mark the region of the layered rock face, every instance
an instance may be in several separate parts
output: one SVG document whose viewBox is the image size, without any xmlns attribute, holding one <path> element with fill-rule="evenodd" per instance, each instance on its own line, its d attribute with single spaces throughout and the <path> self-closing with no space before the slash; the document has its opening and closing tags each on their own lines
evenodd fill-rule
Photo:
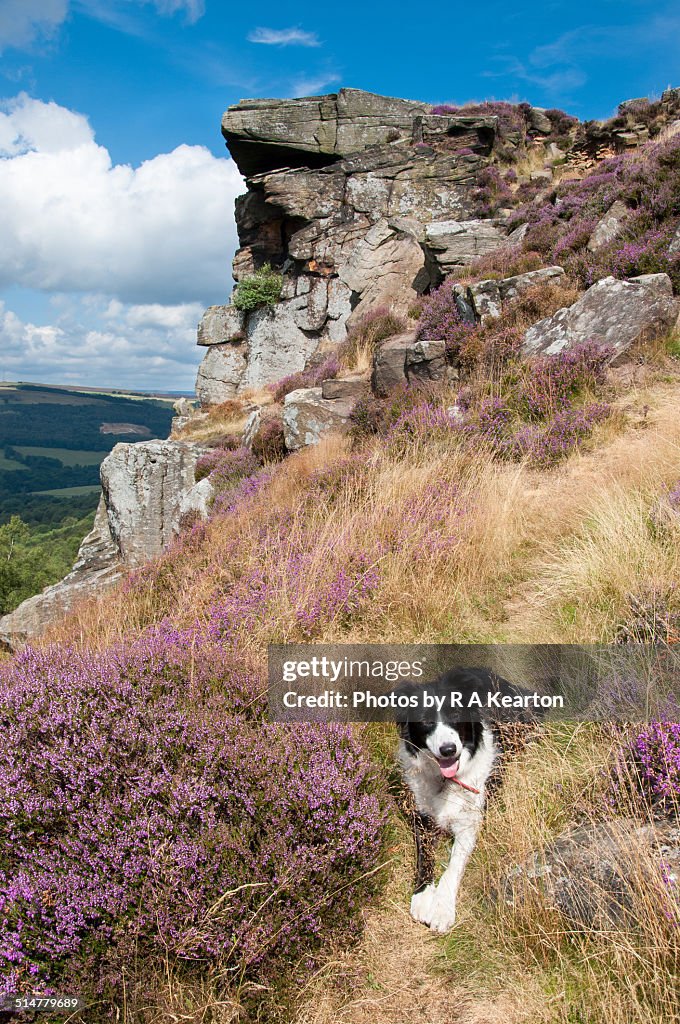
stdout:
<svg viewBox="0 0 680 1024">
<path fill-rule="evenodd" d="M 447 273 L 506 243 L 507 234 L 502 218 L 481 220 L 475 190 L 478 173 L 490 163 L 499 140 L 497 118 L 436 114 L 425 104 L 346 89 L 332 95 L 298 100 L 246 100 L 227 110 L 221 127 L 230 151 L 247 180 L 248 192 L 236 201 L 236 218 L 241 246 L 233 263 L 236 282 L 268 263 L 282 271 L 283 283 L 280 303 L 243 314 L 232 306 L 210 307 L 199 328 L 199 344 L 208 348 L 197 379 L 197 395 L 203 404 L 215 404 L 303 369 L 315 354 L 331 350 L 346 338 L 348 326 L 369 310 L 384 305 L 405 313 L 417 295 L 438 284 Z"/>
</svg>

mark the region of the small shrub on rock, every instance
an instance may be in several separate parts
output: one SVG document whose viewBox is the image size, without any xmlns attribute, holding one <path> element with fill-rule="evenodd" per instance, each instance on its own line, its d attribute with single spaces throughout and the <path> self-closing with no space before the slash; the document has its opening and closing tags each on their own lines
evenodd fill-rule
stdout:
<svg viewBox="0 0 680 1024">
<path fill-rule="evenodd" d="M 196 467 L 196 479 L 199 480 L 209 476 L 214 488 L 216 496 L 229 491 L 245 478 L 256 472 L 260 467 L 260 462 L 253 452 L 242 446 L 231 450 L 216 448 L 202 456 L 198 461 Z"/>
<path fill-rule="evenodd" d="M 466 346 L 471 334 L 477 326 L 465 319 L 461 313 L 454 290 L 454 282 L 446 281 L 424 300 L 421 314 L 418 321 L 418 337 L 427 340 L 441 340 L 445 342 L 447 354 L 454 361 L 464 360 Z"/>
<path fill-rule="evenodd" d="M 278 415 L 269 415 L 264 420 L 252 442 L 252 452 L 255 458 L 264 463 L 281 461 L 286 455 L 286 450 L 282 416 Z"/>
<path fill-rule="evenodd" d="M 237 309 L 248 312 L 264 306 L 274 306 L 279 302 L 283 283 L 283 279 L 281 274 L 272 269 L 271 265 L 267 263 L 252 274 L 239 281 L 233 294 L 232 303 Z"/>
</svg>

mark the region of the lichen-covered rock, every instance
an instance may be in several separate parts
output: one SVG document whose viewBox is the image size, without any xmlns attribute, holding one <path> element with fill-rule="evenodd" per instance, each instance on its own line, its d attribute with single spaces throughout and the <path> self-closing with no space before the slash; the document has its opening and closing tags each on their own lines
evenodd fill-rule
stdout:
<svg viewBox="0 0 680 1024">
<path fill-rule="evenodd" d="M 467 290 L 467 299 L 472 307 L 477 318 L 483 322 L 487 319 L 500 317 L 502 310 L 502 303 L 515 298 L 527 290 L 540 284 L 557 283 L 566 276 L 563 268 L 559 266 L 548 267 L 503 279 L 486 279 L 470 285 Z"/>
<path fill-rule="evenodd" d="M 182 500 L 195 484 L 195 471 L 197 460 L 206 449 L 201 445 L 178 441 L 155 440 L 136 444 L 118 443 L 101 465 L 101 479 L 110 533 L 125 566 L 137 566 L 159 555 L 170 542 L 178 530 Z"/>
<path fill-rule="evenodd" d="M 284 400 L 283 423 L 286 448 L 291 451 L 310 445 L 317 444 L 323 435 L 332 431 L 342 431 L 347 427 L 348 421 L 355 404 L 355 399 L 341 398 L 330 400 L 323 398 L 321 387 L 298 389 L 288 394 Z"/>
<path fill-rule="evenodd" d="M 196 384 L 196 394 L 202 406 L 220 404 L 238 393 L 248 365 L 246 348 L 240 344 L 227 343 L 210 346 L 198 370 Z"/>
<path fill-rule="evenodd" d="M 198 346 L 211 346 L 242 339 L 244 335 L 245 323 L 245 313 L 231 305 L 215 305 L 207 308 L 198 326 L 197 341 Z"/>
<path fill-rule="evenodd" d="M 633 344 L 653 339 L 674 326 L 678 316 L 677 302 L 672 298 L 672 286 L 669 278 L 663 274 L 624 281 L 609 277 L 597 282 L 571 306 L 560 310 L 529 328 L 524 337 L 522 352 L 523 356 L 552 355 L 572 346 L 591 341 L 612 350 L 612 362 L 619 361 Z"/>
<path fill-rule="evenodd" d="M 597 224 L 588 242 L 587 247 L 591 252 L 597 251 L 612 242 L 621 232 L 624 225 L 630 214 L 628 207 L 621 200 L 617 200 Z"/>
<path fill-rule="evenodd" d="M 209 478 L 205 477 L 197 482 L 180 497 L 177 521 L 173 528 L 175 533 L 180 533 L 187 523 L 194 518 L 202 520 L 208 518 L 215 493 L 214 487 Z"/>
<path fill-rule="evenodd" d="M 350 319 L 356 321 L 372 309 L 382 306 L 390 306 L 395 312 L 406 313 L 412 304 L 414 295 L 423 288 L 429 277 L 425 271 L 425 257 L 422 247 L 414 236 L 404 231 L 395 230 L 386 220 L 381 220 L 370 229 L 354 249 L 352 255 L 339 273 L 340 279 L 359 299 Z"/>
<path fill-rule="evenodd" d="M 426 226 L 426 243 L 434 254 L 443 271 L 448 274 L 470 263 L 473 259 L 497 250 L 507 243 L 507 236 L 504 230 L 493 221 L 474 219 L 462 221 L 447 220 L 430 223 Z"/>
</svg>

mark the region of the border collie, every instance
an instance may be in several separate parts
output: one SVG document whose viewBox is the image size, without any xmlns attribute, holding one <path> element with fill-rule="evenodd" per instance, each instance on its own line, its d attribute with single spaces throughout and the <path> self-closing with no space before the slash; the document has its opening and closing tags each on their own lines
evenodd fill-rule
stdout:
<svg viewBox="0 0 680 1024">
<path fill-rule="evenodd" d="M 465 708 L 472 693 L 500 692 L 514 695 L 525 692 L 485 669 L 455 669 L 446 673 L 433 683 L 423 685 L 403 684 L 396 692 L 414 697 L 423 691 L 445 698 L 441 710 L 428 720 L 422 720 L 426 713 L 420 710 L 398 724 L 400 739 L 398 759 L 405 781 L 413 795 L 416 807 L 414 822 L 417 861 L 415 889 L 410 906 L 411 916 L 436 932 L 445 933 L 455 924 L 457 892 L 468 861 L 474 849 L 483 818 L 487 784 L 501 749 L 490 718 L 486 719 L 483 714 L 451 708 L 450 693 L 460 691 Z M 434 882 L 434 861 L 432 847 L 436 828 L 454 836 L 449 863 L 436 886 Z"/>
</svg>

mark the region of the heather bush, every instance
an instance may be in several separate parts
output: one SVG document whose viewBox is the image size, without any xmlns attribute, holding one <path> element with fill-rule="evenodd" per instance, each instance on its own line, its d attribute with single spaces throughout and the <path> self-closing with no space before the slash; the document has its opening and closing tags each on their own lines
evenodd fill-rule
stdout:
<svg viewBox="0 0 680 1024">
<path fill-rule="evenodd" d="M 511 203 L 513 198 L 513 194 L 508 183 L 496 167 L 489 165 L 477 173 L 476 180 L 476 186 L 472 191 L 472 197 L 477 204 L 477 215 L 482 218 L 491 217 L 502 207 Z"/>
<path fill-rule="evenodd" d="M 510 133 L 519 132 L 523 134 L 526 130 L 526 122 L 524 113 L 520 106 L 502 101 L 486 101 L 479 103 L 467 103 L 461 106 L 448 104 L 440 104 L 433 107 L 431 113 L 437 115 L 446 115 L 474 117 L 498 117 L 499 135 L 504 136 Z"/>
<path fill-rule="evenodd" d="M 87 997 L 98 996 L 110 1007 L 121 997 L 122 977 L 178 961 L 198 968 L 267 981 L 332 935 L 346 931 L 367 889 L 380 845 L 382 822 L 377 783 L 366 756 L 349 728 L 331 725 L 298 726 L 295 730 L 265 721 L 261 678 L 202 636 L 161 626 L 135 642 L 99 655 L 83 654 L 67 647 L 25 651 L 0 674 L 0 808 L 0 992 L 75 990 Z"/>
<path fill-rule="evenodd" d="M 465 319 L 460 310 L 457 301 L 453 282 L 446 281 L 424 300 L 421 314 L 418 321 L 418 338 L 444 341 L 449 358 L 455 361 L 465 359 L 465 346 L 471 334 L 476 328 L 474 324 Z"/>
<path fill-rule="evenodd" d="M 680 724 L 668 722 L 651 722 L 643 727 L 629 742 L 620 754 L 618 776 L 632 781 L 643 798 L 656 808 L 676 814 L 680 811 Z"/>
<path fill-rule="evenodd" d="M 600 278 L 611 275 L 621 278 L 645 273 L 668 272 L 676 291 L 680 290 L 680 256 L 670 257 L 668 247 L 680 221 L 680 139 L 674 137 L 664 142 L 651 143 L 632 154 L 625 154 L 602 161 L 591 173 L 581 180 L 563 182 L 541 206 L 529 201 L 514 212 L 511 224 L 530 223 L 530 228 L 523 244 L 524 248 L 539 251 L 547 261 L 559 263 L 584 286 L 589 286 Z M 586 248 L 594 227 L 616 200 L 623 201 L 630 212 L 619 236 L 594 253 Z"/>
<path fill-rule="evenodd" d="M 280 299 L 283 280 L 281 274 L 273 270 L 270 264 L 266 263 L 252 274 L 245 277 L 238 283 L 234 291 L 232 302 L 237 309 L 244 311 L 251 311 L 261 307 L 276 305 Z"/>
<path fill-rule="evenodd" d="M 286 450 L 282 416 L 269 414 L 265 417 L 252 442 L 252 450 L 254 457 L 264 463 L 276 462 L 281 460 L 286 454 Z"/>
<path fill-rule="evenodd" d="M 199 458 L 196 467 L 196 480 L 209 476 L 216 495 L 223 494 L 229 491 L 244 478 L 249 476 L 260 468 L 260 462 L 256 455 L 248 449 L 243 447 L 233 449 L 215 448 Z"/>
</svg>

